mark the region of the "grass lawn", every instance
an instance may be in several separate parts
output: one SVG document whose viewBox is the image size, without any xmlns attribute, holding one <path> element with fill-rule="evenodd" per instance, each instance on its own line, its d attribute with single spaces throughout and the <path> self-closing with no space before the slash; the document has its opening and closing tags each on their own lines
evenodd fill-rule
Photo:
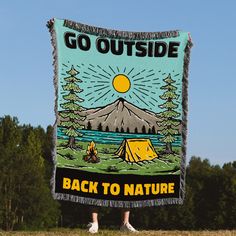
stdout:
<svg viewBox="0 0 236 236">
<path fill-rule="evenodd" d="M 89 163 L 83 160 L 83 159 L 86 154 L 87 147 L 89 143 L 87 142 L 79 142 L 77 150 L 73 150 L 65 147 L 67 141 L 63 140 L 57 140 L 57 166 L 60 167 L 74 168 L 88 171 L 100 173 L 121 174 L 139 174 L 148 175 L 175 174 L 179 174 L 180 164 L 180 156 L 176 154 L 161 156 L 160 155 L 156 158 L 150 161 L 146 161 L 134 163 L 127 162 L 118 156 L 114 154 L 119 147 L 119 145 L 111 144 L 101 144 L 97 143 L 96 146 L 98 152 L 98 156 L 100 159 L 100 163 Z M 162 147 L 155 147 L 157 154 L 162 151 Z"/>
<path fill-rule="evenodd" d="M 141 231 L 137 234 L 127 233 L 123 233 L 119 231 L 115 230 L 100 230 L 98 234 L 94 234 L 96 235 L 111 236 L 123 236 L 127 235 L 154 236 L 234 236 L 236 235 L 236 231 L 228 231 L 224 230 L 220 231 Z M 57 229 L 59 230 L 39 231 L 34 231 L 30 232 L 24 231 L 18 231 L 8 232 L 0 231 L 0 236 L 53 236 L 84 236 L 91 235 L 93 234 L 89 234 L 86 230 L 76 229 Z"/>
</svg>

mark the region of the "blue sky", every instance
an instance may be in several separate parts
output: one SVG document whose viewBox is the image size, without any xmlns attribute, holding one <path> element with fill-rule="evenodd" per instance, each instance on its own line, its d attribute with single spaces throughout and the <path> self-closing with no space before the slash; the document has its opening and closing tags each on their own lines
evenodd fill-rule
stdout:
<svg viewBox="0 0 236 236">
<path fill-rule="evenodd" d="M 192 50 L 189 77 L 189 115 L 188 158 L 195 155 L 207 158 L 214 164 L 220 164 L 231 161 L 236 160 L 236 78 L 235 74 L 236 62 L 236 24 L 236 1 L 232 0 L 224 1 L 217 0 L 201 1 L 174 1 L 164 1 L 148 0 L 144 1 L 126 0 L 113 1 L 107 0 L 94 1 L 90 0 L 83 1 L 79 0 L 66 1 L 56 0 L 48 1 L 44 0 L 38 1 L 23 0 L 25 1 L 2 0 L 0 4 L 0 25 L 1 29 L 0 50 L 0 116 L 7 115 L 17 116 L 21 123 L 29 123 L 35 126 L 40 125 L 44 127 L 54 123 L 54 90 L 53 83 L 52 50 L 50 42 L 50 36 L 46 27 L 47 20 L 53 17 L 60 18 L 65 18 L 92 25 L 120 30 L 141 31 L 163 31 L 175 29 L 179 29 L 190 32 L 194 43 Z"/>
</svg>

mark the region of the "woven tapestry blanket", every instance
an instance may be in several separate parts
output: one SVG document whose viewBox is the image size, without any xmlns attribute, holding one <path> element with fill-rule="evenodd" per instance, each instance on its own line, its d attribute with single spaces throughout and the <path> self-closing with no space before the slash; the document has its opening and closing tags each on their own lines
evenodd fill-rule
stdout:
<svg viewBox="0 0 236 236">
<path fill-rule="evenodd" d="M 176 30 L 163 32 L 131 32 L 106 29 L 86 25 L 67 20 L 51 19 L 48 24 L 52 40 L 54 64 L 55 106 L 56 120 L 55 127 L 54 171 L 52 181 L 54 198 L 92 205 L 118 207 L 140 207 L 170 204 L 179 204 L 183 202 L 184 194 L 187 123 L 187 103 L 188 69 L 190 50 L 192 43 L 188 33 Z"/>
</svg>

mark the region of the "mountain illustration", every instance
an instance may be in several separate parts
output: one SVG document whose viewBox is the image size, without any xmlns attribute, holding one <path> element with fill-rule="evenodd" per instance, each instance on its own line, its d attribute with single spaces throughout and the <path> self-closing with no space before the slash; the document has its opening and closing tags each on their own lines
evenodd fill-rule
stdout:
<svg viewBox="0 0 236 236">
<path fill-rule="evenodd" d="M 98 130 L 118 132 L 142 133 L 144 132 L 148 133 L 149 132 L 157 132 L 159 129 L 157 122 L 160 121 L 156 114 L 147 110 L 140 109 L 127 101 L 121 98 L 119 99 L 110 104 L 109 104 L 104 107 L 92 109 L 87 109 L 82 112 L 86 117 L 84 124 L 85 128 L 89 128 L 93 130 Z"/>
</svg>

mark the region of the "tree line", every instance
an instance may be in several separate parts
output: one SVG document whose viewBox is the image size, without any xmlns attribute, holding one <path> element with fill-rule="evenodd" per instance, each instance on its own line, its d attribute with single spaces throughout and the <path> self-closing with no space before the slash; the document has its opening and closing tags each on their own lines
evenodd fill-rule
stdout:
<svg viewBox="0 0 236 236">
<path fill-rule="evenodd" d="M 16 117 L 5 116 L 0 119 L 0 228 L 4 230 L 39 229 L 43 229 L 55 227 L 84 227 L 89 221 L 89 207 L 75 203 L 70 202 L 53 200 L 50 189 L 50 180 L 52 175 L 53 165 L 52 157 L 53 143 L 53 130 L 52 126 L 48 126 L 46 130 L 41 127 L 33 127 L 30 125 L 20 125 Z M 186 191 L 184 205 L 173 205 L 145 208 L 132 209 L 131 214 L 131 221 L 138 229 L 162 229 L 166 230 L 173 229 L 199 230 L 202 229 L 236 229 L 236 161 L 224 164 L 222 167 L 217 165 L 211 165 L 207 159 L 203 160 L 198 157 L 192 157 L 186 169 Z M 100 208 L 100 214 L 101 222 L 104 227 L 118 227 L 120 223 L 120 216 L 119 209 L 111 208 Z"/>
<path fill-rule="evenodd" d="M 136 133 L 149 134 L 157 134 L 158 132 L 156 130 L 155 126 L 152 126 L 152 128 L 145 129 L 147 128 L 143 125 L 141 131 L 139 132 L 137 127 L 135 127 L 135 129 L 130 131 L 130 129 L 128 126 L 126 130 L 122 127 L 118 128 L 119 127 L 116 127 L 115 132 L 120 133 L 118 132 L 123 133 L 134 133 L 138 134 Z M 108 132 L 110 131 L 109 126 L 107 126 L 103 127 L 101 122 L 100 124 L 99 122 L 99 124 L 95 130 Z M 87 130 L 93 130 L 93 128 L 90 121 L 89 121 L 86 127 Z"/>
</svg>

